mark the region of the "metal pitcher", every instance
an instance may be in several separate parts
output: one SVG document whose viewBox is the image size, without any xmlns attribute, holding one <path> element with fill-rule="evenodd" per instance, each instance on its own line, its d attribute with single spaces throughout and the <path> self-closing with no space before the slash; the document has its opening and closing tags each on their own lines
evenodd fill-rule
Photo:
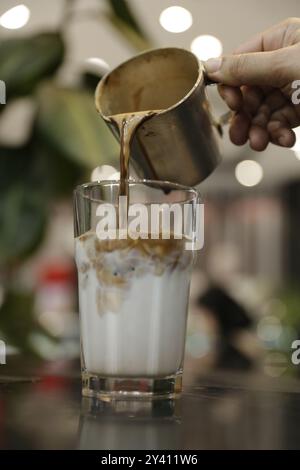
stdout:
<svg viewBox="0 0 300 470">
<path fill-rule="evenodd" d="M 203 65 L 194 54 L 184 49 L 176 48 L 162 48 L 148 51 L 132 58 L 105 75 L 98 85 L 96 92 L 99 112 L 118 138 L 118 129 L 107 118 L 112 115 L 149 110 L 164 110 L 142 123 L 137 130 L 131 146 L 131 162 L 138 176 L 143 178 L 165 180 L 191 186 L 196 185 L 205 179 L 216 167 L 220 160 L 218 140 L 221 129 L 219 124 L 213 119 L 206 96 L 205 87 L 210 81 L 206 78 Z"/>
</svg>

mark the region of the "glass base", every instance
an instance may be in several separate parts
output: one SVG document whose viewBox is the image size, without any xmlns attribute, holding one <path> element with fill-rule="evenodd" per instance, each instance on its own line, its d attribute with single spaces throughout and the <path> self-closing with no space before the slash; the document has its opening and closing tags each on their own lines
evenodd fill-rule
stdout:
<svg viewBox="0 0 300 470">
<path fill-rule="evenodd" d="M 96 398 L 103 401 L 135 399 L 135 400 L 142 399 L 157 399 L 176 398 L 181 393 L 182 387 L 182 371 L 166 377 L 150 378 L 128 378 L 106 377 L 100 376 L 86 372 L 82 372 L 82 396 Z"/>
</svg>

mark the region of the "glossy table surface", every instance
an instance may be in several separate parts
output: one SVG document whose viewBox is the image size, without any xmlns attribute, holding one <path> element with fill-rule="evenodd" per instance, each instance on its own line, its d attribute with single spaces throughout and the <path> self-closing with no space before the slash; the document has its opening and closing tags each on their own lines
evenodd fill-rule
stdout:
<svg viewBox="0 0 300 470">
<path fill-rule="evenodd" d="M 0 369 L 0 449 L 97 449 L 101 450 L 130 449 L 269 449 L 300 449 L 300 381 L 287 379 L 267 379 L 257 375 L 218 373 L 195 376 L 185 384 L 184 391 L 181 398 L 174 401 L 131 402 L 118 402 L 114 405 L 81 398 L 80 383 L 77 366 L 66 364 L 51 365 L 34 371 L 31 375 L 27 371 L 21 376 L 6 366 Z"/>
</svg>

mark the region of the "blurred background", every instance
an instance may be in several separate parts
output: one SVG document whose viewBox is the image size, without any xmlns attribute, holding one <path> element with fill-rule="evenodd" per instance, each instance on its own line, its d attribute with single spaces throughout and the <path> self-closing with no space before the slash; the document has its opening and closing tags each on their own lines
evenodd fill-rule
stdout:
<svg viewBox="0 0 300 470">
<path fill-rule="evenodd" d="M 24 362 L 77 359 L 79 355 L 79 338 L 76 275 L 73 258 L 72 191 L 76 184 L 113 175 L 118 167 L 118 145 L 95 111 L 93 95 L 96 84 L 104 73 L 142 50 L 153 47 L 176 46 L 190 49 L 202 60 L 229 52 L 252 35 L 289 16 L 300 16 L 299 0 L 264 0 L 213 2 L 206 0 L 183 0 L 174 4 L 168 0 L 51 0 L 28 0 L 22 5 L 13 0 L 0 0 L 0 79 L 6 83 L 6 104 L 0 104 L 0 339 L 7 343 L 7 359 L 22 355 Z M 205 248 L 199 253 L 192 283 L 186 357 L 186 377 L 215 370 L 251 371 L 274 378 L 299 375 L 300 368 L 291 363 L 292 342 L 300 337 L 300 135 L 293 150 L 284 150 L 271 145 L 261 154 L 254 153 L 248 146 L 236 147 L 230 144 L 226 129 L 222 144 L 223 163 L 199 188 L 205 201 Z M 226 110 L 213 86 L 207 91 L 217 117 Z"/>
</svg>

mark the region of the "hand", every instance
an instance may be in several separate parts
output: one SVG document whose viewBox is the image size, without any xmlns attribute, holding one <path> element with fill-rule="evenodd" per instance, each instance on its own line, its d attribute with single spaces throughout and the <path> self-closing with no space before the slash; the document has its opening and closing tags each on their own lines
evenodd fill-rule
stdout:
<svg viewBox="0 0 300 470">
<path fill-rule="evenodd" d="M 231 55 L 209 60 L 204 65 L 210 78 L 220 84 L 218 88 L 221 96 L 234 113 L 230 127 L 230 137 L 232 142 L 237 145 L 243 145 L 249 140 L 251 148 L 257 151 L 263 151 L 270 142 L 283 147 L 292 147 L 295 142 L 295 134 L 292 129 L 300 125 L 300 105 L 292 103 L 292 94 L 296 91 L 292 86 L 293 81 L 300 80 L 300 18 L 290 18 L 272 27 L 241 46 Z M 296 96 L 300 96 L 299 91 Z"/>
</svg>

